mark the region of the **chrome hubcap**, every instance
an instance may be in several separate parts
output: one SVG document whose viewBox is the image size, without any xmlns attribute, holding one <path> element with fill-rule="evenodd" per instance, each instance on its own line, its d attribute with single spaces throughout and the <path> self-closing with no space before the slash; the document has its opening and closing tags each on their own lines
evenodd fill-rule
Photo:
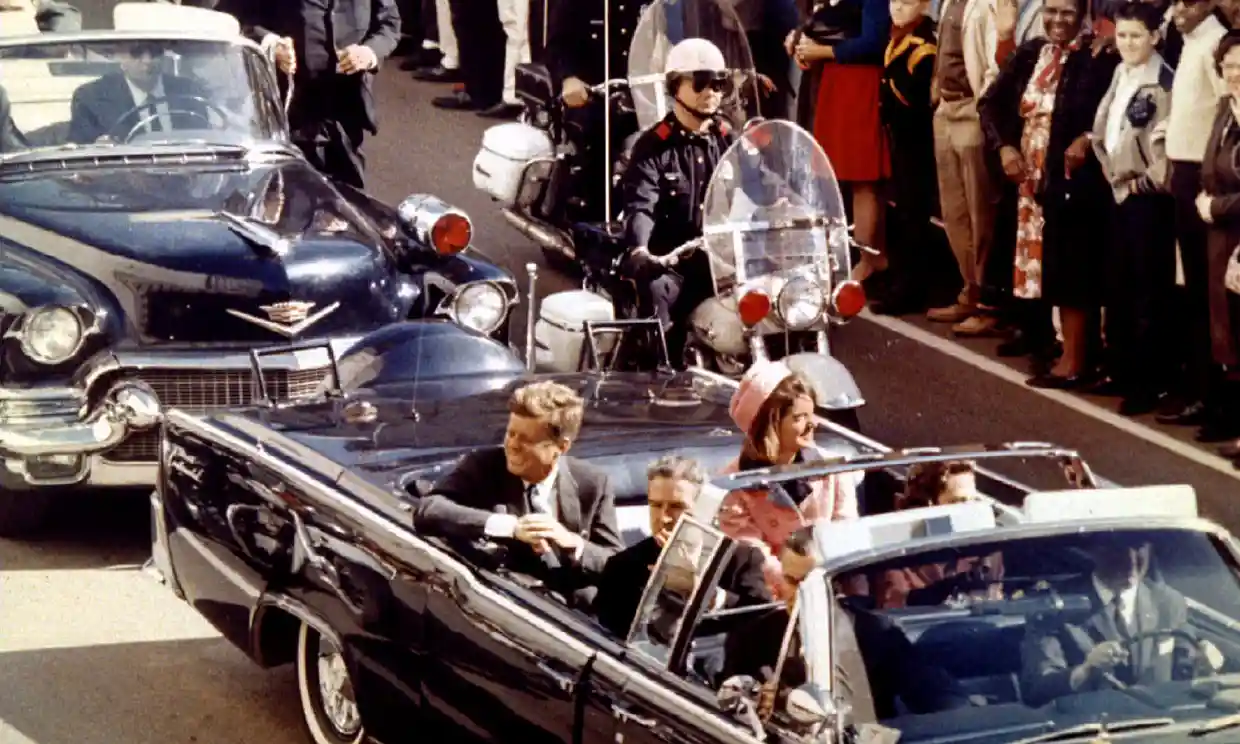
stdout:
<svg viewBox="0 0 1240 744">
<path fill-rule="evenodd" d="M 319 689 L 323 710 L 331 725 L 342 738 L 350 738 L 357 735 L 362 727 L 350 678 L 342 654 L 330 644 L 321 639 L 317 664 Z"/>
</svg>

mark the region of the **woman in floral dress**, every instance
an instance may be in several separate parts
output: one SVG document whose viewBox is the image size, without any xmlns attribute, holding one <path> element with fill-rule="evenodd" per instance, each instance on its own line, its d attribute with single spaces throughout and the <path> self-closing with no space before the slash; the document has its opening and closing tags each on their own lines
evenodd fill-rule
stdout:
<svg viewBox="0 0 1240 744">
<path fill-rule="evenodd" d="M 988 146 L 998 153 L 1005 175 L 1019 187 L 1013 297 L 1059 307 L 1065 340 L 1063 354 L 1050 371 L 1031 378 L 1027 384 L 1038 387 L 1071 388 L 1087 384 L 1092 370 L 1090 356 L 1098 348 L 1106 217 L 1111 199 L 1109 187 L 1091 150 L 1089 135 L 1098 106 L 1108 90 L 1119 57 L 1112 51 L 1093 54 L 1090 35 L 1081 32 L 1086 10 L 1084 0 L 1046 0 L 1042 14 L 1047 38 L 1027 41 L 1015 50 L 978 105 Z"/>
</svg>

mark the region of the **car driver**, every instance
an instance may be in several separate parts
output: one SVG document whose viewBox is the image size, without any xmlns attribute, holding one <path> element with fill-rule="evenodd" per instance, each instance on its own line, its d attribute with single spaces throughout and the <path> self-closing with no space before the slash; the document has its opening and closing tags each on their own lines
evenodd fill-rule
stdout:
<svg viewBox="0 0 1240 744">
<path fill-rule="evenodd" d="M 206 90 L 192 80 L 163 73 L 164 50 L 159 43 L 143 41 L 125 45 L 119 56 L 120 70 L 103 76 L 78 88 L 72 98 L 68 140 L 72 142 L 82 144 L 111 140 L 124 142 L 131 134 L 169 132 L 175 129 L 205 129 L 211 127 L 205 100 Z"/>
<path fill-rule="evenodd" d="M 1060 594 L 1084 595 L 1090 599 L 1092 608 L 1086 617 L 1070 617 L 1058 612 L 1031 619 L 1022 650 L 1022 686 L 1026 703 L 1037 706 L 1080 691 L 1090 691 L 1119 683 L 1126 685 L 1145 685 L 1192 679 L 1200 665 L 1211 666 L 1210 650 L 1199 651 L 1189 624 L 1185 597 L 1164 583 L 1151 581 L 1148 575 L 1151 557 L 1151 544 L 1120 534 L 1104 533 L 1091 536 L 1089 554 L 1094 566 L 1090 574 L 1059 589 Z"/>
</svg>

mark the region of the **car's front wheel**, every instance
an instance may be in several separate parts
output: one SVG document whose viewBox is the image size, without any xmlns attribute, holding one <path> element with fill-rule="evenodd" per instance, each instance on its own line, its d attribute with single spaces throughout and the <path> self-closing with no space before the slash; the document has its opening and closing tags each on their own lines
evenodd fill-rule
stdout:
<svg viewBox="0 0 1240 744">
<path fill-rule="evenodd" d="M 361 744 L 365 736 L 354 694 L 354 688 L 343 653 L 336 643 L 303 622 L 298 633 L 297 674 L 300 701 L 307 730 L 314 744 Z"/>
<path fill-rule="evenodd" d="M 29 536 L 46 525 L 52 514 L 52 499 L 50 494 L 33 491 L 20 491 L 14 492 L 0 489 L 0 538 L 21 538 Z"/>
</svg>

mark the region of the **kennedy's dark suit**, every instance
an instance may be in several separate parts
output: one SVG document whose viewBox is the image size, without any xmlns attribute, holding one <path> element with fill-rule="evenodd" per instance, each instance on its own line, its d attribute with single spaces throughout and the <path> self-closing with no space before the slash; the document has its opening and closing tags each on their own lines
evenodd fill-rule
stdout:
<svg viewBox="0 0 1240 744">
<path fill-rule="evenodd" d="M 0 87 L 0 154 L 9 153 L 25 149 L 27 145 L 24 136 L 17 128 L 11 116 L 11 105 L 4 87 Z"/>
<path fill-rule="evenodd" d="M 133 111 L 136 102 L 123 73 L 115 72 L 104 76 L 77 89 L 72 97 L 68 141 L 78 143 L 93 143 L 100 137 L 111 132 L 114 136 L 122 137 L 140 121 L 150 115 L 149 111 Z M 164 96 L 174 99 L 161 104 L 172 113 L 171 120 L 174 129 L 205 129 L 208 125 L 202 117 L 209 115 L 205 106 L 177 96 L 206 97 L 206 91 L 196 83 L 185 78 L 164 75 L 162 81 Z M 177 114 L 174 110 L 195 111 L 197 115 Z"/>
<path fill-rule="evenodd" d="M 415 510 L 414 523 L 417 531 L 429 535 L 473 540 L 483 538 L 486 521 L 496 513 L 496 506 L 503 506 L 508 514 L 521 516 L 531 512 L 522 481 L 508 471 L 502 448 L 487 448 L 467 455 L 452 473 L 436 486 L 433 493 L 422 499 Z M 555 488 L 557 520 L 568 529 L 578 533 L 586 540 L 580 566 L 586 573 L 597 574 L 602 572 L 609 557 L 624 546 L 616 521 L 614 495 L 606 473 L 572 457 L 564 457 L 560 460 Z M 523 553 L 533 554 L 526 544 L 513 545 L 519 559 Z"/>
<path fill-rule="evenodd" d="M 393 0 L 221 0 L 218 9 L 232 13 L 241 22 L 243 33 L 260 44 L 269 34 L 293 39 L 297 62 L 294 96 L 288 116 L 293 138 L 316 167 L 332 178 L 361 189 L 365 161 L 360 151 L 364 133 L 377 133 L 378 121 L 372 86 L 373 71 L 347 75 L 338 74 L 336 50 L 357 44 L 372 49 L 380 65 L 395 49 L 401 38 L 399 9 Z M 281 75 L 281 86 L 287 85 Z"/>
<path fill-rule="evenodd" d="M 652 573 L 651 568 L 659 559 L 661 550 L 653 537 L 649 537 L 611 556 L 607 561 L 597 585 L 598 591 L 593 610 L 600 623 L 621 638 L 626 637 L 637 611 L 644 590 Z M 773 601 L 763 574 L 763 553 L 749 545 L 738 545 L 717 584 L 729 594 L 728 607 L 736 607 L 758 605 Z"/>
<path fill-rule="evenodd" d="M 1068 618 L 1058 614 L 1030 621 L 1022 650 L 1022 686 L 1025 702 L 1038 706 L 1061 696 L 1072 694 L 1069 679 L 1072 669 L 1082 663 L 1094 646 L 1105 641 L 1122 641 L 1131 636 L 1157 630 L 1179 630 L 1192 634 L 1187 617 L 1187 606 L 1183 596 L 1167 586 L 1146 581 L 1139 585 L 1135 600 L 1134 627 L 1129 634 L 1122 633 L 1114 621 L 1112 605 L 1104 606 L 1090 580 L 1086 579 L 1061 591 L 1091 597 L 1093 609 L 1086 617 Z M 1130 655 L 1129 662 L 1113 670 L 1114 677 L 1127 684 L 1152 684 L 1191 678 L 1196 649 L 1185 639 L 1168 635 L 1146 639 L 1136 644 L 1125 644 Z M 1097 674 L 1091 676 L 1082 689 L 1087 691 L 1106 685 Z"/>
</svg>

